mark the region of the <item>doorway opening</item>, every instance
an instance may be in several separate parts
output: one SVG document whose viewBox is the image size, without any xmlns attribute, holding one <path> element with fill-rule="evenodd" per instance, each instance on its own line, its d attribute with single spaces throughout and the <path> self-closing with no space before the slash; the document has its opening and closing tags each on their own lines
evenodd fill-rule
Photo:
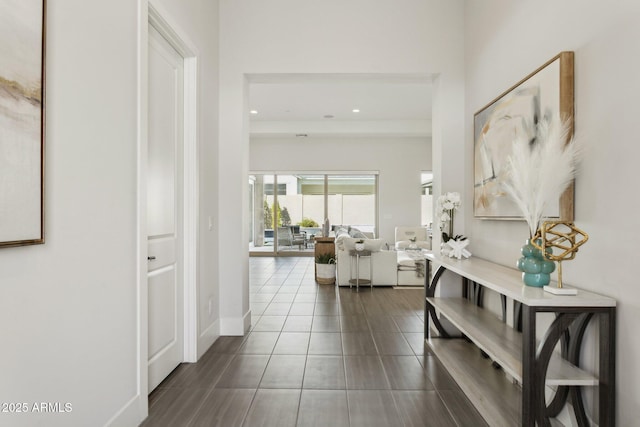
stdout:
<svg viewBox="0 0 640 427">
<path fill-rule="evenodd" d="M 139 64 L 139 99 L 138 212 L 137 216 L 139 245 L 138 296 L 138 352 L 139 356 L 138 389 L 142 407 L 147 408 L 146 397 L 158 382 L 158 377 L 150 366 L 173 346 L 177 349 L 175 360 L 179 362 L 195 362 L 197 358 L 197 302 L 196 275 L 197 235 L 197 108 L 197 63 L 196 50 L 164 11 L 150 2 L 140 17 L 141 30 Z M 160 163 L 150 164 L 159 152 L 156 139 L 159 129 L 151 129 L 159 122 L 157 105 L 158 95 L 173 106 L 164 110 L 176 112 L 176 116 L 171 118 L 172 136 L 166 140 L 173 144 L 179 141 L 174 154 L 167 156 L 162 155 Z M 166 188 L 173 185 L 173 206 L 168 221 L 156 221 L 152 214 L 164 200 L 155 186 Z M 162 94 L 156 92 L 158 72 L 162 73 L 164 61 L 164 78 L 170 78 L 169 74 L 175 74 L 175 65 L 182 69 L 181 78 L 173 82 L 180 87 Z M 171 235 L 177 238 L 174 254 L 156 245 Z M 159 276 L 174 276 L 180 288 L 168 286 L 167 281 Z M 165 313 L 156 307 L 161 300 L 171 306 L 171 311 Z M 172 334 L 158 333 L 166 328 L 159 323 L 171 321 Z M 170 179 L 157 173 L 157 166 L 169 170 Z M 162 275 L 163 268 L 174 270 L 171 275 Z M 157 50 L 158 42 L 165 44 L 163 53 Z M 168 65 L 166 55 L 175 57 L 172 65 Z M 170 152 L 165 147 L 159 151 L 166 153 Z"/>
</svg>

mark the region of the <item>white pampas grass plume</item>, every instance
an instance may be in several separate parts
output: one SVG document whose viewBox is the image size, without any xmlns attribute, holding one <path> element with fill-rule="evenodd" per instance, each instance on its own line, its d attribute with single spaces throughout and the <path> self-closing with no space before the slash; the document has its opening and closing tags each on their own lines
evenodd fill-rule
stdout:
<svg viewBox="0 0 640 427">
<path fill-rule="evenodd" d="M 513 142 L 513 150 L 507 161 L 508 178 L 503 184 L 503 189 L 510 196 L 521 211 L 529 227 L 530 237 L 534 236 L 539 226 L 547 206 L 558 202 L 561 195 L 571 183 L 575 176 L 579 152 L 573 138 L 567 142 L 570 131 L 569 122 L 563 122 L 559 119 L 550 120 L 543 120 L 536 126 L 536 138 L 531 142 L 523 132 L 517 135 Z"/>
</svg>

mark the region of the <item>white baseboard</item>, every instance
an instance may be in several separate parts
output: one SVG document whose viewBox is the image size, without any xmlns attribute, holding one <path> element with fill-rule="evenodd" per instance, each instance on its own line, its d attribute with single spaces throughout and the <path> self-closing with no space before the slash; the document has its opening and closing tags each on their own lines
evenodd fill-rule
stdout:
<svg viewBox="0 0 640 427">
<path fill-rule="evenodd" d="M 139 425 L 148 416 L 148 400 L 140 398 L 140 395 L 136 395 L 127 402 L 110 420 L 105 423 L 105 427 L 129 427 Z M 220 321 L 215 321 L 204 331 L 199 336 L 197 349 L 198 355 L 198 359 L 206 352 L 220 335 Z"/>
<path fill-rule="evenodd" d="M 198 338 L 197 351 L 197 359 L 199 359 L 211 346 L 217 340 L 220 335 L 220 321 L 216 320 L 206 329 L 202 332 Z"/>
<path fill-rule="evenodd" d="M 143 403 L 141 397 L 139 394 L 128 401 L 110 420 L 105 423 L 105 427 L 125 427 L 138 426 L 147 417 L 148 413 L 147 404 L 146 399 Z"/>
</svg>

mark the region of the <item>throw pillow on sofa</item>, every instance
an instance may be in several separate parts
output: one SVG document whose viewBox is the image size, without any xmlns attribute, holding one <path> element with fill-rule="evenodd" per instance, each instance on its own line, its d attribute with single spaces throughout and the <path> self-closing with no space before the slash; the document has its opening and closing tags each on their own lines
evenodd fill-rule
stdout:
<svg viewBox="0 0 640 427">
<path fill-rule="evenodd" d="M 335 231 L 335 241 L 336 247 L 339 251 L 340 250 L 344 249 L 344 239 L 349 238 L 348 230 L 345 228 L 337 228 Z"/>
<path fill-rule="evenodd" d="M 365 234 L 356 228 L 350 228 L 350 229 L 348 233 L 350 237 L 360 239 L 365 239 L 367 238 Z"/>
</svg>

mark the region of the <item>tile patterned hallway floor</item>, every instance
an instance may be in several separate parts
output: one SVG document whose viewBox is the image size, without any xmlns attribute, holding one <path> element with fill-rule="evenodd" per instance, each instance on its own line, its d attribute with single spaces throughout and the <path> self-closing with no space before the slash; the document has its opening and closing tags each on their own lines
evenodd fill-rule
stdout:
<svg viewBox="0 0 640 427">
<path fill-rule="evenodd" d="M 359 293 L 349 289 L 315 284 L 313 258 L 257 258 L 250 258 L 250 295 L 253 329 L 244 337 L 220 337 L 198 363 L 180 365 L 150 396 L 150 414 L 142 426 L 216 426 L 229 427 L 277 426 L 368 426 L 487 426 L 483 420 L 436 358 L 430 354 L 423 341 L 423 289 L 400 290 L 389 288 L 360 289 Z"/>
</svg>

